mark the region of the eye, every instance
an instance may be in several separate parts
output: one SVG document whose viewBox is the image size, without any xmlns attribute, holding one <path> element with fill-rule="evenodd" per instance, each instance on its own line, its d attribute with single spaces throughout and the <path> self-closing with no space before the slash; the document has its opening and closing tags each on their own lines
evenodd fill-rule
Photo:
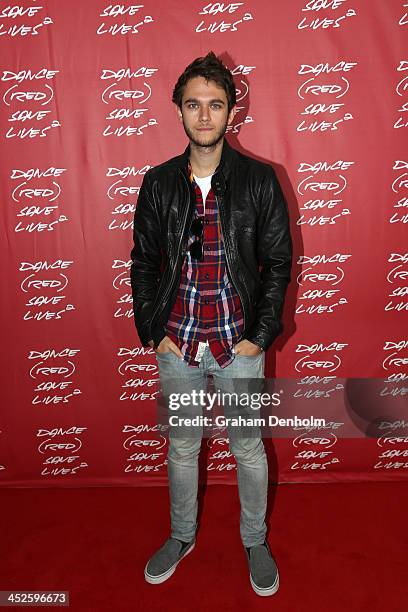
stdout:
<svg viewBox="0 0 408 612">
<path fill-rule="evenodd" d="M 190 109 L 194 109 L 197 108 L 198 105 L 195 103 L 188 103 L 187 107 Z"/>
<path fill-rule="evenodd" d="M 218 110 L 222 108 L 220 104 L 216 103 L 213 103 L 212 106 L 214 108 L 217 110 Z"/>
</svg>

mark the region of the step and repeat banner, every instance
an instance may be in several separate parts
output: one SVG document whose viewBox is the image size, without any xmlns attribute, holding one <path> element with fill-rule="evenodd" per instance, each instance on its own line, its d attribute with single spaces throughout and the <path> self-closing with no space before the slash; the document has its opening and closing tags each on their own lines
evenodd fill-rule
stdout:
<svg viewBox="0 0 408 612">
<path fill-rule="evenodd" d="M 7 486 L 155 485 L 167 483 L 166 436 L 156 421 L 158 374 L 154 352 L 141 346 L 133 321 L 130 275 L 133 217 L 143 176 L 149 168 L 183 151 L 188 143 L 170 98 L 179 73 L 195 58 L 213 50 L 235 74 L 238 112 L 226 135 L 232 147 L 273 164 L 288 203 L 294 247 L 293 269 L 284 310 L 284 332 L 266 354 L 266 376 L 291 380 L 293 395 L 310 414 L 324 407 L 326 426 L 298 425 L 286 434 L 265 439 L 272 482 L 406 479 L 408 472 L 408 361 L 408 5 L 401 0 L 245 0 L 241 2 L 147 0 L 141 4 L 112 4 L 98 0 L 19 0 L 0 3 L 1 277 L 2 366 L 3 386 L 0 419 L 0 485 Z M 236 466 L 223 428 L 202 444 L 201 479 L 209 482 L 236 482 Z M 373 390 L 360 394 L 357 381 L 374 380 Z M 371 413 L 382 435 L 370 435 Z M 399 407 L 395 414 L 388 405 L 396 397 Z"/>
</svg>

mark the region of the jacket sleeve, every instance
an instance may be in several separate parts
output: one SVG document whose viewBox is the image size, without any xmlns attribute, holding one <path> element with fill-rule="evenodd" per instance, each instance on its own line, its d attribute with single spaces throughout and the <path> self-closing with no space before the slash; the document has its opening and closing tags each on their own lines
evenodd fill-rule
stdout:
<svg viewBox="0 0 408 612">
<path fill-rule="evenodd" d="M 266 350 L 283 330 L 281 319 L 286 289 L 291 277 L 291 268 L 293 247 L 290 231 L 288 207 L 274 169 L 269 165 L 269 171 L 264 180 L 260 197 L 260 210 L 257 223 L 257 250 L 258 262 L 261 268 L 261 293 L 257 303 L 257 311 L 255 323 L 244 337 Z"/>
<path fill-rule="evenodd" d="M 133 239 L 134 245 L 130 253 L 131 261 L 130 274 L 133 302 L 134 319 L 139 338 L 143 346 L 147 347 L 149 342 L 152 338 L 150 326 L 153 305 L 157 292 L 160 277 L 161 255 L 160 234 L 160 220 L 154 204 L 151 189 L 149 170 L 144 176 L 140 190 L 134 217 Z"/>
</svg>

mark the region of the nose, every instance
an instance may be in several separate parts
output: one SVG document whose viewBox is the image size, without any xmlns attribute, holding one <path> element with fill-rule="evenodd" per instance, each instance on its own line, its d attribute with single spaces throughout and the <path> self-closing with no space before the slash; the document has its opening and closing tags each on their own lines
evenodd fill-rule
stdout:
<svg viewBox="0 0 408 612">
<path fill-rule="evenodd" d="M 207 106 L 206 105 L 202 105 L 200 106 L 200 110 L 199 117 L 200 121 L 207 122 L 209 119 L 209 110 Z"/>
</svg>

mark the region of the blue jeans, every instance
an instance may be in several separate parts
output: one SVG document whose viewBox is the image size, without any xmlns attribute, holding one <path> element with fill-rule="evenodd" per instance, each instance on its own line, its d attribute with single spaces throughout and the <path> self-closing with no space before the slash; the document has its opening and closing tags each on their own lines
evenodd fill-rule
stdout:
<svg viewBox="0 0 408 612">
<path fill-rule="evenodd" d="M 266 535 L 265 519 L 267 499 L 268 477 L 268 467 L 264 447 L 259 427 L 251 438 L 234 435 L 233 428 L 228 427 L 230 450 L 237 462 L 237 477 L 241 510 L 240 517 L 240 534 L 243 545 L 249 547 L 263 543 Z M 170 427 L 168 458 L 168 469 L 171 523 L 171 536 L 186 542 L 192 540 L 195 536 L 197 526 L 198 458 L 201 445 L 202 430 L 194 437 L 173 437 Z M 207 346 L 203 354 L 199 368 L 190 367 L 187 363 L 172 352 L 156 353 L 160 380 L 164 395 L 174 379 L 185 384 L 185 388 L 207 389 L 207 374 L 213 375 L 215 391 L 231 391 L 231 379 L 244 378 L 249 379 L 264 378 L 264 370 L 265 352 L 253 356 L 236 355 L 232 363 L 224 368 L 220 367 Z"/>
</svg>

